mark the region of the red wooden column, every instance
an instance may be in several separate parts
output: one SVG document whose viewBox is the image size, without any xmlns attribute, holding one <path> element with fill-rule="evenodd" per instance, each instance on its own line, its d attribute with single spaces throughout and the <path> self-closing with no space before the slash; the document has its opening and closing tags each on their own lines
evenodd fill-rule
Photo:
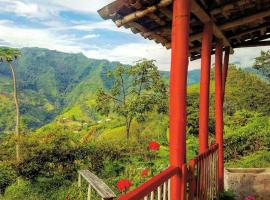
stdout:
<svg viewBox="0 0 270 200">
<path fill-rule="evenodd" d="M 199 131 L 199 152 L 202 153 L 208 150 L 208 132 L 209 110 L 209 90 L 210 78 L 211 56 L 212 44 L 213 30 L 213 26 L 211 22 L 205 24 L 202 39 L 201 61 L 201 70 L 200 91 L 200 100 Z"/>
<path fill-rule="evenodd" d="M 181 170 L 182 166 L 186 161 L 186 101 L 187 79 L 188 62 L 189 50 L 189 30 L 190 4 L 191 0 L 173 0 L 173 11 L 172 34 L 171 66 L 170 81 L 170 161 L 171 165 L 179 167 L 179 171 Z M 171 200 L 179 200 L 181 195 L 181 175 L 177 175 L 172 178 L 171 183 Z"/>
<path fill-rule="evenodd" d="M 223 103 L 222 99 L 223 94 L 222 75 L 222 59 L 223 43 L 220 39 L 216 45 L 215 60 L 215 112 L 216 124 L 215 128 L 216 136 L 216 142 L 219 146 L 218 153 L 218 187 L 219 191 L 222 191 L 224 186 L 224 169 L 223 148 Z"/>
<path fill-rule="evenodd" d="M 228 47 L 225 48 L 225 53 L 223 66 L 222 73 L 222 78 L 223 94 L 223 100 L 224 102 L 225 90 L 226 80 L 227 78 L 227 74 L 229 62 L 230 48 Z"/>
</svg>

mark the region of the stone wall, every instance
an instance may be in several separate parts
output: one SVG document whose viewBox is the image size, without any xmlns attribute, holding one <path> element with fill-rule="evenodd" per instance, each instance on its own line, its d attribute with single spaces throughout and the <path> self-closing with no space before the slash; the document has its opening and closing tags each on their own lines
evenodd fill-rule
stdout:
<svg viewBox="0 0 270 200">
<path fill-rule="evenodd" d="M 255 197 L 256 200 L 270 200 L 270 168 L 265 169 L 263 168 L 228 168 L 230 169 L 225 169 L 224 180 L 225 190 L 229 190 L 233 191 L 236 195 L 238 200 L 244 200 L 246 196 L 250 195 Z"/>
</svg>

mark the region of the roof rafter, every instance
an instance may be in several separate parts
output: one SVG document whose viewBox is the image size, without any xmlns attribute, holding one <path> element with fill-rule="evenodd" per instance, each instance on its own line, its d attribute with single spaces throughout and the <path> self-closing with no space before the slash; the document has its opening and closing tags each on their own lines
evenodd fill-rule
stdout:
<svg viewBox="0 0 270 200">
<path fill-rule="evenodd" d="M 154 12 L 160 8 L 166 7 L 172 3 L 172 0 L 161 0 L 158 4 L 151 6 L 143 10 L 136 11 L 130 14 L 125 16 L 121 19 L 116 20 L 115 23 L 118 27 L 122 26 L 127 23 L 143 17 Z"/>
<path fill-rule="evenodd" d="M 191 9 L 192 13 L 197 16 L 198 19 L 204 23 L 207 23 L 212 21 L 212 19 L 211 18 L 199 4 L 194 0 L 192 0 Z M 230 47 L 230 53 L 233 53 L 233 50 L 231 45 L 228 39 L 227 38 L 218 26 L 213 22 L 213 32 L 216 37 L 223 40 L 225 46 Z"/>
<path fill-rule="evenodd" d="M 260 12 L 253 15 L 252 15 L 235 20 L 228 23 L 226 23 L 222 25 L 220 25 L 220 28 L 223 30 L 227 30 L 241 25 L 244 24 L 250 23 L 255 21 L 263 19 L 265 17 L 270 16 L 270 11 L 268 10 L 266 11 Z"/>
</svg>

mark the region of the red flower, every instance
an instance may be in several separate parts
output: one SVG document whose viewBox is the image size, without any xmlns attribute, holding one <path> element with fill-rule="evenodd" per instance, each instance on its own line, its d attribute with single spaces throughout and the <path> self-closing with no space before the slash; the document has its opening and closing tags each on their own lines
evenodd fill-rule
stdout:
<svg viewBox="0 0 270 200">
<path fill-rule="evenodd" d="M 160 149 L 160 144 L 155 141 L 150 141 L 148 145 L 148 149 L 154 151 L 156 151 Z"/>
<path fill-rule="evenodd" d="M 117 183 L 117 187 L 120 192 L 126 191 L 132 184 L 129 180 L 125 179 L 120 179 Z"/>
<path fill-rule="evenodd" d="M 251 196 L 247 196 L 246 198 L 245 196 L 245 200 L 255 200 L 255 197 Z"/>
<path fill-rule="evenodd" d="M 148 169 L 144 169 L 143 171 L 142 169 L 141 176 L 141 177 L 145 177 L 149 174 L 150 170 Z"/>
</svg>

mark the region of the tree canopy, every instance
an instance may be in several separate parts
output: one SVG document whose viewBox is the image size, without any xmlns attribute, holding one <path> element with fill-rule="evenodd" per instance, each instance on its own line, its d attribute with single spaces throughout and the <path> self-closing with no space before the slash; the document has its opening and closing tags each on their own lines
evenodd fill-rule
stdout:
<svg viewBox="0 0 270 200">
<path fill-rule="evenodd" d="M 103 89 L 99 89 L 97 93 L 97 107 L 100 112 L 104 114 L 108 114 L 111 112 L 117 113 L 119 115 L 125 118 L 125 120 L 127 139 L 129 136 L 130 130 L 130 126 L 134 118 L 135 118 L 140 122 L 144 121 L 147 113 L 151 112 L 155 109 L 159 112 L 167 112 L 167 88 L 159 73 L 158 69 L 155 65 L 153 60 L 148 60 L 144 59 L 137 62 L 134 66 L 130 67 L 119 66 L 115 70 L 108 73 L 108 77 L 114 79 L 112 88 L 108 91 L 106 91 Z"/>
<path fill-rule="evenodd" d="M 258 70 L 269 79 L 270 79 L 270 50 L 266 51 L 261 51 L 261 55 L 255 58 L 255 62 L 253 67 Z"/>
</svg>

